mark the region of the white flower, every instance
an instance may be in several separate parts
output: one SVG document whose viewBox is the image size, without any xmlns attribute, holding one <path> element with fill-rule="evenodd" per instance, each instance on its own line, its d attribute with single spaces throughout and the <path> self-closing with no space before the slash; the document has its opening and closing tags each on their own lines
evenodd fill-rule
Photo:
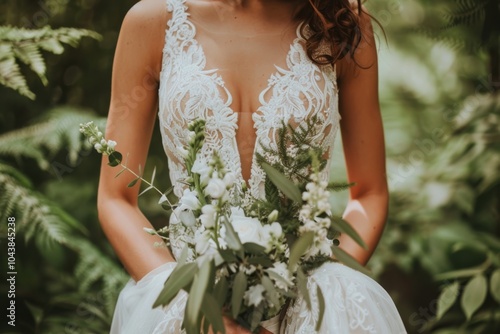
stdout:
<svg viewBox="0 0 500 334">
<path fill-rule="evenodd" d="M 283 279 L 276 278 L 272 276 L 270 276 L 271 278 L 275 283 L 277 287 L 286 291 L 288 291 L 288 288 L 292 286 L 292 278 L 286 264 L 281 262 L 278 262 L 274 263 L 273 267 L 266 270 L 266 271 L 275 273 L 276 274 L 282 278 Z"/>
<path fill-rule="evenodd" d="M 193 212 L 190 208 L 183 204 L 179 207 L 180 212 L 179 217 L 182 223 L 186 226 L 194 226 L 196 222 L 196 218 Z"/>
<path fill-rule="evenodd" d="M 183 194 L 179 202 L 182 205 L 184 205 L 191 210 L 195 210 L 199 208 L 201 204 L 200 204 L 196 191 L 192 191 L 189 189 L 184 189 Z"/>
<path fill-rule="evenodd" d="M 181 222 L 186 226 L 194 226 L 196 222 L 196 218 L 194 215 L 193 211 L 188 207 L 185 205 L 181 204 L 176 208 L 174 209 L 172 214 L 170 217 L 170 224 L 173 225 L 178 224 Z"/>
<path fill-rule="evenodd" d="M 266 248 L 266 252 L 270 251 L 274 248 L 278 248 L 281 242 L 278 242 L 282 235 L 283 234 L 281 225 L 277 222 L 274 222 L 274 223 L 262 226 L 262 238 L 263 244 Z"/>
<path fill-rule="evenodd" d="M 192 169 L 191 169 L 193 173 L 196 173 L 200 175 L 200 180 L 202 185 L 206 185 L 209 181 L 210 177 L 211 168 L 199 160 L 196 160 L 193 165 Z"/>
<path fill-rule="evenodd" d="M 252 286 L 246 291 L 244 295 L 245 303 L 248 306 L 258 306 L 263 300 L 264 299 L 263 294 L 265 290 L 264 286 L 260 284 L 259 284 Z"/>
<path fill-rule="evenodd" d="M 216 208 L 213 205 L 209 204 L 202 207 L 202 215 L 200 215 L 200 220 L 202 224 L 205 228 L 213 228 L 215 225 L 216 212 Z"/>
<path fill-rule="evenodd" d="M 233 207 L 231 209 L 231 223 L 235 231 L 238 235 L 241 242 L 242 243 L 252 242 L 264 246 L 266 246 L 262 239 L 263 232 L 263 228 L 259 220 L 255 218 L 246 217 L 242 209 Z"/>
<path fill-rule="evenodd" d="M 226 191 L 226 186 L 224 182 L 221 179 L 217 178 L 212 178 L 208 183 L 205 189 L 205 193 L 213 198 L 217 199 L 223 196 Z"/>
<path fill-rule="evenodd" d="M 281 224 L 275 222 L 270 225 L 268 225 L 270 228 L 270 232 L 274 237 L 279 238 L 281 237 L 283 233 L 282 229 Z"/>
<path fill-rule="evenodd" d="M 98 143 L 97 142 L 94 146 L 95 149 L 100 153 L 102 153 L 102 145 Z"/>
<path fill-rule="evenodd" d="M 240 264 L 239 271 L 241 271 L 245 273 L 248 276 L 252 275 L 257 269 L 258 268 L 254 265 L 246 265 Z"/>
<path fill-rule="evenodd" d="M 208 230 L 201 231 L 200 229 L 197 229 L 195 233 L 195 238 L 194 236 L 195 244 L 195 248 L 197 253 L 199 254 L 203 254 L 206 252 L 210 245 L 209 240 L 210 242 L 210 231 Z"/>
<path fill-rule="evenodd" d="M 225 174 L 223 181 L 228 189 L 232 187 L 234 184 L 236 180 L 236 175 L 235 177 L 234 173 L 229 172 Z"/>
<path fill-rule="evenodd" d="M 169 223 L 169 225 L 175 225 L 180 223 L 181 222 L 180 217 L 180 210 L 178 206 L 177 208 L 175 208 L 170 216 Z"/>
<path fill-rule="evenodd" d="M 219 245 L 221 249 L 227 249 L 226 234 L 226 227 L 223 225 L 221 226 L 220 227 L 218 241 Z"/>
</svg>

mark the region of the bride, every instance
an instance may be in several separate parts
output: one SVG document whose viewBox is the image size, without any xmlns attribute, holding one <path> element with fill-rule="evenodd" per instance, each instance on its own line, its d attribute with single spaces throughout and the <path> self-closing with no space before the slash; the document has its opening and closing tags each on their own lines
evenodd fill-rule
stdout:
<svg viewBox="0 0 500 334">
<path fill-rule="evenodd" d="M 367 251 L 345 236 L 340 239 L 341 247 L 362 264 L 366 263 L 377 245 L 386 220 L 388 195 L 385 171 L 384 141 L 378 100 L 377 55 L 369 16 L 358 1 L 340 0 L 142 0 L 129 11 L 123 23 L 114 60 L 111 101 L 106 136 L 118 142 L 120 151 L 128 155 L 128 167 L 144 165 L 157 112 L 175 194 L 182 195 L 182 180 L 186 175 L 179 149 L 187 143 L 187 124 L 194 119 L 206 119 L 206 138 L 201 157 L 208 158 L 215 149 L 226 164 L 247 186 L 252 195 L 262 197 L 264 173 L 253 158 L 260 148 L 260 144 L 275 145 L 275 131 L 282 121 L 295 125 L 312 116 L 319 117 L 323 128 L 315 142 L 330 153 L 338 128 L 341 130 L 349 181 L 357 183 L 350 190 L 350 197 L 344 216 L 368 244 Z M 103 162 L 98 195 L 98 211 L 102 227 L 119 258 L 132 278 L 119 295 L 110 333 L 180 333 L 186 296 L 180 294 L 165 308 L 152 309 L 152 305 L 174 267 L 179 251 L 174 239 L 171 250 L 153 246 L 159 239 L 144 232 L 143 228 L 152 226 L 137 206 L 138 187 L 127 188 L 130 180 L 124 175 L 114 179 L 115 172 Z M 312 272 L 307 280 L 311 292 L 319 284 L 326 301 L 325 316 L 319 333 L 406 333 L 394 304 L 385 290 L 372 279 L 339 263 L 328 263 Z M 276 333 L 313 333 L 317 319 L 317 309 L 308 310 L 305 301 L 300 297 L 285 311 L 279 323 L 267 325 L 269 330 Z M 231 319 L 225 319 L 226 333 L 248 333 Z M 326 156 L 328 163 L 323 178 L 328 178 L 330 157 Z"/>
</svg>

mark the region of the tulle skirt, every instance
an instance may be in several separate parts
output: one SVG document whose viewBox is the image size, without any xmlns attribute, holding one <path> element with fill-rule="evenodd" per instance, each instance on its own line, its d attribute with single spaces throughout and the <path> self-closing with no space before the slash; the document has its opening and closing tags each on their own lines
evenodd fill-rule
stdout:
<svg viewBox="0 0 500 334">
<path fill-rule="evenodd" d="M 313 333 L 328 334 L 350 334 L 367 333 L 398 334 L 407 333 L 395 306 L 389 295 L 376 281 L 361 273 L 339 263 L 326 263 L 311 273 L 308 280 L 308 288 L 311 294 L 312 310 L 308 309 L 304 299 L 300 296 L 287 310 L 284 318 L 279 326 L 274 326 L 273 332 L 281 334 L 309 334 Z M 167 307 L 153 309 L 152 305 L 162 289 L 165 281 L 175 267 L 175 263 L 167 263 L 149 273 L 138 282 L 130 280 L 119 295 L 110 332 L 112 334 L 172 334 L 183 333 L 181 328 L 187 297 L 187 293 L 180 293 Z M 325 313 L 321 327 L 317 333 L 315 330 L 319 315 L 317 290 L 318 286 L 321 290 L 325 301 Z M 269 329 L 273 325 L 271 321 Z"/>
</svg>

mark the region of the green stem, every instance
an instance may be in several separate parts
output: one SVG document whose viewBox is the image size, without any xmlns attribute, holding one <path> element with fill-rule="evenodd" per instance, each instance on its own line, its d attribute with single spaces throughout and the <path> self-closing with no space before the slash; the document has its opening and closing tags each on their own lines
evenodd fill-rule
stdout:
<svg viewBox="0 0 500 334">
<path fill-rule="evenodd" d="M 214 240 L 216 244 L 218 250 L 221 250 L 220 245 L 218 240 L 219 228 L 220 211 L 219 204 L 218 205 L 218 210 L 216 215 L 215 224 L 215 231 Z"/>
<path fill-rule="evenodd" d="M 207 204 L 205 198 L 205 197 L 202 191 L 200 182 L 199 175 L 195 175 L 192 173 L 191 172 L 190 176 L 193 180 L 195 188 L 198 194 L 199 200 L 202 207 Z"/>
<path fill-rule="evenodd" d="M 163 191 L 162 193 L 158 188 L 148 181 L 141 176 L 136 173 L 125 165 L 121 163 L 120 162 L 120 166 L 128 171 L 136 177 L 148 185 L 153 189 L 157 191 L 160 195 L 163 195 Z M 169 204 L 171 204 L 170 201 Z M 168 198 L 167 201 L 168 203 Z"/>
</svg>

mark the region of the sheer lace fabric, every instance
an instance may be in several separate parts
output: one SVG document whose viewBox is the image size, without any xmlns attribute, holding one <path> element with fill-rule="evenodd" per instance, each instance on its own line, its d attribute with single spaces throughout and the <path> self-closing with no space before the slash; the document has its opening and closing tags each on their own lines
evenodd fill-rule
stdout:
<svg viewBox="0 0 500 334">
<path fill-rule="evenodd" d="M 228 169 L 236 174 L 239 181 L 232 194 L 235 199 L 241 196 L 243 183 L 241 159 L 236 140 L 236 133 L 238 126 L 238 114 L 231 108 L 232 96 L 218 70 L 206 68 L 207 60 L 203 49 L 196 39 L 196 28 L 189 18 L 189 11 L 184 0 L 166 0 L 167 10 L 172 13 L 166 32 L 159 91 L 159 119 L 164 149 L 168 159 L 170 175 L 176 195 L 181 197 L 183 189 L 183 180 L 187 174 L 180 151 L 189 141 L 187 127 L 188 123 L 199 118 L 206 120 L 206 139 L 198 159 L 206 164 L 216 150 Z M 259 106 L 252 116 L 256 136 L 256 140 L 248 183 L 250 194 L 256 197 L 264 197 L 264 172 L 256 163 L 255 152 L 263 152 L 260 144 L 272 148 L 276 147 L 277 130 L 284 123 L 294 126 L 313 116 L 317 119 L 317 134 L 313 144 L 322 146 L 327 153 L 332 151 L 334 139 L 339 128 L 338 95 L 335 70 L 330 67 L 317 67 L 306 54 L 298 25 L 296 37 L 290 46 L 286 59 L 286 68 L 275 66 L 277 72 L 270 74 L 267 85 L 259 95 Z M 376 282 L 364 275 L 339 264 L 329 264 L 323 266 L 310 275 L 308 284 L 314 292 L 317 285 L 322 289 L 327 304 L 325 321 L 319 333 L 406 333 L 391 298 Z M 131 280 L 121 293 L 116 307 L 111 333 L 180 333 L 187 295 L 182 293 L 166 307 L 152 310 L 151 306 L 161 290 L 166 279 L 176 264 L 166 264 L 150 273 L 137 283 Z M 313 333 L 317 319 L 317 308 L 309 311 L 300 297 L 287 311 L 286 316 L 281 325 L 280 333 Z M 177 224 L 172 235 L 171 245 L 174 256 L 178 257 L 185 243 L 196 233 Z M 328 180 L 331 160 L 328 155 L 328 164 L 321 178 Z"/>
</svg>

